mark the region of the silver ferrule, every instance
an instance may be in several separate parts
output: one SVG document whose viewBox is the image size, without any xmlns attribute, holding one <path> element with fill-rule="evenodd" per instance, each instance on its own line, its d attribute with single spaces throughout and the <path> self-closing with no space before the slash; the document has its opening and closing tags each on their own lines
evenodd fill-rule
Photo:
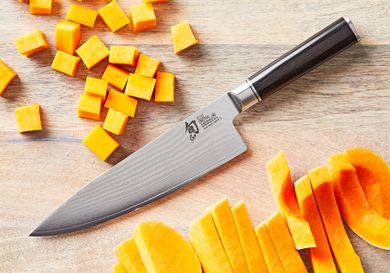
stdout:
<svg viewBox="0 0 390 273">
<path fill-rule="evenodd" d="M 344 19 L 348 24 L 355 36 L 358 42 L 361 38 L 356 28 L 349 17 L 345 16 L 343 17 Z"/>
<path fill-rule="evenodd" d="M 235 102 L 238 106 L 241 111 L 245 111 L 246 110 L 257 103 L 261 101 L 261 98 L 258 96 L 256 91 L 252 85 L 247 79 L 246 81 L 236 88 L 232 90 L 229 94 L 234 100 Z"/>
</svg>

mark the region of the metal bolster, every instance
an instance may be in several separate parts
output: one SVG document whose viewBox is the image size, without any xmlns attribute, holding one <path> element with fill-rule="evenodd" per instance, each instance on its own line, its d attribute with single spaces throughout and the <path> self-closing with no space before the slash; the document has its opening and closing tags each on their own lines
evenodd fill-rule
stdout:
<svg viewBox="0 0 390 273">
<path fill-rule="evenodd" d="M 244 111 L 246 110 L 257 103 L 261 101 L 261 99 L 252 85 L 249 80 L 246 80 L 246 81 L 236 88 L 232 90 L 229 94 L 234 101 L 237 105 L 240 111 Z"/>
<path fill-rule="evenodd" d="M 356 28 L 349 17 L 345 16 L 343 18 L 348 24 L 350 28 L 354 34 L 358 42 L 361 38 Z"/>
</svg>

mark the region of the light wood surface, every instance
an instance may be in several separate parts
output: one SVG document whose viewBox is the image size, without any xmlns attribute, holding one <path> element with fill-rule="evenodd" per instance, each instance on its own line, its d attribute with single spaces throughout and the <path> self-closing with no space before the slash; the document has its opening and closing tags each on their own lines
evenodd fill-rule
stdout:
<svg viewBox="0 0 390 273">
<path fill-rule="evenodd" d="M 0 272 L 108 272 L 116 260 L 113 247 L 129 237 L 135 224 L 143 220 L 160 220 L 174 227 L 185 235 L 192 220 L 208 206 L 226 195 L 232 204 L 239 200 L 245 200 L 255 224 L 267 218 L 275 209 L 270 192 L 265 171 L 265 162 L 281 149 L 285 151 L 291 164 L 294 178 L 298 178 L 312 168 L 325 163 L 329 155 L 349 147 L 364 146 L 372 148 L 390 162 L 390 2 L 386 0 L 336 0 L 314 1 L 282 0 L 245 0 L 207 1 L 174 0 L 166 4 L 156 5 L 158 28 L 134 35 L 127 26 L 116 33 L 109 32 L 99 18 L 95 29 L 83 28 L 83 42 L 95 32 L 106 44 L 131 44 L 139 47 L 141 51 L 163 61 L 163 69 L 177 74 L 177 102 L 169 106 L 141 101 L 137 116 L 129 122 L 125 134 L 118 138 L 123 146 L 105 164 L 95 156 L 80 142 L 97 122 L 76 118 L 76 105 L 87 75 L 101 76 L 106 63 L 102 63 L 89 72 L 82 64 L 74 79 L 50 70 L 50 64 L 55 53 L 54 42 L 54 27 L 57 21 L 66 15 L 71 0 L 54 0 L 53 16 L 35 16 L 28 14 L 28 6 L 15 0 L 6 0 L 0 7 L 0 55 L 19 75 L 0 98 Z M 250 147 L 248 152 L 194 183 L 163 199 L 135 212 L 90 229 L 68 235 L 45 238 L 31 238 L 27 235 L 52 211 L 94 177 L 174 125 L 178 121 L 237 85 L 252 73 L 339 17 L 349 15 L 363 37 L 360 43 L 240 116 L 235 123 Z M 389 252 L 373 248 L 348 230 L 351 240 L 362 260 L 366 272 L 379 273 L 390 273 Z M 17 133 L 14 108 L 33 103 L 41 103 L 44 131 L 22 135 Z M 43 30 L 52 48 L 28 58 L 18 55 L 12 40 L 36 28 Z M 178 56 L 173 53 L 169 26 L 188 19 L 201 43 Z M 127 13 L 136 0 L 119 0 L 120 4 Z M 86 0 L 81 4 L 97 8 L 107 2 Z"/>
</svg>

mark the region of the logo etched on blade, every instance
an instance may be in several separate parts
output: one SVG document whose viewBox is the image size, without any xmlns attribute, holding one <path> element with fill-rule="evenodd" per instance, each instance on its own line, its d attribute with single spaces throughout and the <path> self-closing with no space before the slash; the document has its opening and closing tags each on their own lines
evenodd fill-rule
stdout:
<svg viewBox="0 0 390 273">
<path fill-rule="evenodd" d="M 222 118 L 218 116 L 215 112 L 213 112 L 209 114 L 202 114 L 196 117 L 196 120 L 193 120 L 189 122 L 185 122 L 185 133 L 189 133 L 189 138 L 191 142 L 194 142 L 197 136 L 200 132 L 198 125 L 199 123 L 203 131 L 207 129 L 217 122 L 222 119 Z"/>
<path fill-rule="evenodd" d="M 189 134 L 189 138 L 191 142 L 193 142 L 198 134 L 199 134 L 199 129 L 195 119 L 190 122 L 185 122 L 185 132 Z"/>
</svg>

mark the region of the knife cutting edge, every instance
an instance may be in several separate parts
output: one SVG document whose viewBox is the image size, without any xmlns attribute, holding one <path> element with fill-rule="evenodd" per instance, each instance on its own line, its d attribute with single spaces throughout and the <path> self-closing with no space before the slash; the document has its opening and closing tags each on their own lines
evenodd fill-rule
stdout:
<svg viewBox="0 0 390 273">
<path fill-rule="evenodd" d="M 360 37 L 349 17 L 342 17 L 299 45 L 277 59 L 247 79 L 243 84 L 224 95 L 209 105 L 193 114 L 171 129 L 96 178 L 68 200 L 56 210 L 29 235 L 32 236 L 45 236 L 56 235 L 83 229 L 101 223 L 129 212 L 143 206 L 176 190 L 229 161 L 247 150 L 247 146 L 233 124 L 233 118 L 278 90 L 359 41 Z"/>
</svg>

